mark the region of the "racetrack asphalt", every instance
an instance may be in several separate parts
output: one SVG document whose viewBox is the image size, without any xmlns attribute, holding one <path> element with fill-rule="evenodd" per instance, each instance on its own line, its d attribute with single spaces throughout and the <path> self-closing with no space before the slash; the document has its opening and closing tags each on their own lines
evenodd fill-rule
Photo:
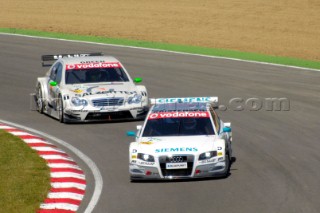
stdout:
<svg viewBox="0 0 320 213">
<path fill-rule="evenodd" d="M 296 213 L 317 213 L 320 209 L 320 186 L 319 182 L 320 144 L 319 128 L 320 100 L 319 72 L 227 60 L 138 49 L 32 38 L 4 35 L 0 35 L 0 96 L 1 100 L 0 119 L 7 120 L 42 131 L 68 142 L 91 158 L 99 168 L 103 176 L 104 188 L 98 204 L 93 212 L 132 212 L 175 212 L 180 213 L 197 212 Z M 132 139 L 125 135 L 127 130 L 135 130 L 135 126 L 143 122 L 130 122 L 83 124 L 62 124 L 51 118 L 30 110 L 30 93 L 34 92 L 36 78 L 44 75 L 48 68 L 41 67 L 40 56 L 44 54 L 67 53 L 78 53 L 81 52 L 101 52 L 112 55 L 120 60 L 133 77 L 142 77 L 151 97 L 219 96 L 219 103 L 227 104 L 231 98 L 261 98 L 284 97 L 290 99 L 290 111 L 248 111 L 218 111 L 223 121 L 232 121 L 234 154 L 237 160 L 232 166 L 230 176 L 225 179 L 215 179 L 196 181 L 130 183 L 128 173 L 128 146 Z M 85 164 L 78 159 L 80 165 L 86 173 L 88 188 L 81 210 L 85 207 L 93 191 L 93 178 Z M 69 152 L 70 156 L 77 160 L 76 156 Z"/>
</svg>

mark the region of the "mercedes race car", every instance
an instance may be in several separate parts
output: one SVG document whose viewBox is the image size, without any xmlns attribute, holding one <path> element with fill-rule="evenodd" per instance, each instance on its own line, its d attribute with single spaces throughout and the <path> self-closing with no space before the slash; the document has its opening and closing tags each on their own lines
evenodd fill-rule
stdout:
<svg viewBox="0 0 320 213">
<path fill-rule="evenodd" d="M 116 58 L 109 56 L 104 56 L 100 53 L 92 53 L 90 54 L 74 54 L 46 55 L 42 56 L 42 62 L 44 66 L 48 66 L 48 61 L 54 61 L 46 75 L 37 79 L 35 97 L 36 105 L 37 109 L 40 113 L 44 113 L 56 118 L 61 122 L 76 122 L 99 121 L 110 121 L 118 119 L 144 119 L 147 114 L 149 109 L 148 96 L 145 86 L 134 84 L 141 82 L 142 78 L 135 78 L 133 81 L 124 67 Z"/>
<path fill-rule="evenodd" d="M 218 116 L 214 109 L 217 105 L 218 97 L 188 97 L 184 98 L 169 98 L 151 99 L 151 108 L 143 125 L 137 126 L 137 132 L 129 131 L 126 135 L 135 137 L 135 142 L 130 142 L 129 155 L 129 170 L 131 181 L 141 180 L 172 179 L 204 178 L 207 177 L 227 177 L 229 174 L 232 156 L 232 149 L 231 144 L 232 140 L 231 123 L 224 123 Z"/>
</svg>

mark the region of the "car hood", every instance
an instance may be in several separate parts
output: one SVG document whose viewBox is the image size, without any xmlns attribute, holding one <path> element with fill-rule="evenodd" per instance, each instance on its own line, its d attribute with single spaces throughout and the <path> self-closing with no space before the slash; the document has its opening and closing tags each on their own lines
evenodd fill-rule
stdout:
<svg viewBox="0 0 320 213">
<path fill-rule="evenodd" d="M 137 93 L 135 85 L 129 82 L 114 82 L 112 83 L 103 83 L 96 84 L 98 83 L 88 84 L 81 84 L 65 85 L 63 88 L 64 92 L 68 94 L 73 97 L 73 96 L 84 97 L 96 98 L 97 97 L 122 97 L 131 96 L 136 93 Z"/>
<path fill-rule="evenodd" d="M 138 143 L 138 152 L 141 153 L 151 154 L 157 156 L 163 155 L 178 154 L 189 154 L 202 153 L 208 151 L 214 150 L 214 141 L 218 139 L 218 136 L 190 136 L 168 137 L 146 137 L 142 138 Z"/>
</svg>

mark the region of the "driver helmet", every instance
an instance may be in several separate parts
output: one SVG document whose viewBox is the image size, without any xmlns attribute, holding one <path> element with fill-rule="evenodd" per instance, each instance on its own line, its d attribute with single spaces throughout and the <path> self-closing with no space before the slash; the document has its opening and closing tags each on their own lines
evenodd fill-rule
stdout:
<svg viewBox="0 0 320 213">
<path fill-rule="evenodd" d="M 197 124 L 196 119 L 194 118 L 184 118 L 182 121 L 182 122 L 184 129 L 188 130 L 192 130 L 195 129 L 195 128 Z"/>
<path fill-rule="evenodd" d="M 101 72 L 98 70 L 91 70 L 87 71 L 86 75 L 87 81 L 92 82 L 98 82 L 102 80 L 102 72 Z"/>
</svg>

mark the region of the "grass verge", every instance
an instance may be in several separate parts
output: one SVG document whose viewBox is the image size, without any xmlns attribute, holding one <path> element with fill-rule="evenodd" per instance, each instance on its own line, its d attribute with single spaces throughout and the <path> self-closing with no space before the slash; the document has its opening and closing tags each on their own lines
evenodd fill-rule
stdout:
<svg viewBox="0 0 320 213">
<path fill-rule="evenodd" d="M 223 57 L 239 59 L 253 61 L 270 63 L 284 65 L 294 66 L 315 69 L 320 69 L 320 61 L 312 61 L 294 58 L 273 56 L 254 53 L 243 52 L 231 50 L 210 48 L 191 46 L 186 46 L 155 42 L 141 41 L 122 39 L 112 38 L 108 38 L 96 36 L 92 36 L 78 35 L 49 32 L 30 30 L 7 28 L 0 28 L 0 32 L 5 33 L 19 34 L 24 35 L 37 36 L 49 38 L 55 38 L 71 40 L 80 41 L 94 42 L 106 44 L 111 44 L 129 46 L 148 48 L 188 53 Z"/>
<path fill-rule="evenodd" d="M 0 212 L 31 212 L 33 213 L 40 208 L 40 203 L 44 201 L 50 188 L 50 180 L 49 169 L 46 164 L 45 160 L 41 158 L 38 154 L 19 138 L 8 133 L 3 130 L 0 130 L 0 181 L 1 179 L 0 188 Z"/>
</svg>

